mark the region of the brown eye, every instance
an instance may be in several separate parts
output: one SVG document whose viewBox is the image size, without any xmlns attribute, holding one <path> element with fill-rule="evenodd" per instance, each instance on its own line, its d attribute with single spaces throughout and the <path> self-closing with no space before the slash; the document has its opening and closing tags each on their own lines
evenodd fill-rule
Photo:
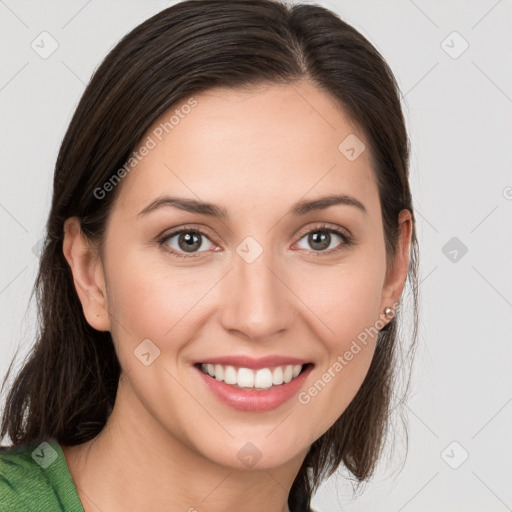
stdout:
<svg viewBox="0 0 512 512">
<path fill-rule="evenodd" d="M 317 232 L 308 234 L 308 242 L 314 250 L 324 250 L 328 248 L 331 242 L 331 234 L 327 232 Z"/>
<path fill-rule="evenodd" d="M 182 233 L 178 235 L 178 244 L 181 250 L 188 252 L 193 252 L 199 249 L 202 244 L 201 235 L 196 232 L 188 232 L 186 233 Z"/>
<path fill-rule="evenodd" d="M 192 253 L 204 252 L 211 249 L 214 245 L 205 234 L 197 230 L 192 230 L 183 230 L 172 233 L 161 240 L 161 245 L 166 245 L 171 252 L 181 256 L 185 253 L 194 254 Z"/>
<path fill-rule="evenodd" d="M 317 252 L 330 252 L 331 249 L 340 249 L 344 246 L 350 245 L 350 238 L 337 229 L 329 227 L 321 228 L 317 227 L 307 233 L 299 240 L 298 245 L 299 248 Z"/>
</svg>

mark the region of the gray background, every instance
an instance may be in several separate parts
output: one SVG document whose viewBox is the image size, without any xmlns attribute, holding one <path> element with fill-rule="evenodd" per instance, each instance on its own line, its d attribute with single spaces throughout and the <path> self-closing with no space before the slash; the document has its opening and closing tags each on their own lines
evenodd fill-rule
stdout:
<svg viewBox="0 0 512 512">
<path fill-rule="evenodd" d="M 450 1 L 411 0 L 365 1 L 318 1 L 335 11 L 364 34 L 382 53 L 395 73 L 404 96 L 404 105 L 412 145 L 411 176 L 421 250 L 421 318 L 418 351 L 407 410 L 409 421 L 408 456 L 396 441 L 363 494 L 352 500 L 352 485 L 339 474 L 324 484 L 312 503 L 320 511 L 512 511 L 512 381 L 511 335 L 512 289 L 511 285 L 512 149 L 512 0 Z M 0 0 L 0 104 L 1 186 L 0 190 L 1 262 L 0 289 L 0 378 L 4 377 L 9 363 L 18 347 L 17 366 L 32 344 L 35 314 L 27 305 L 37 266 L 37 244 L 42 235 L 51 196 L 51 179 L 59 144 L 87 81 L 108 50 L 131 28 L 173 2 L 154 1 L 51 1 Z M 54 39 L 59 47 L 44 60 L 39 53 L 50 50 Z"/>
</svg>

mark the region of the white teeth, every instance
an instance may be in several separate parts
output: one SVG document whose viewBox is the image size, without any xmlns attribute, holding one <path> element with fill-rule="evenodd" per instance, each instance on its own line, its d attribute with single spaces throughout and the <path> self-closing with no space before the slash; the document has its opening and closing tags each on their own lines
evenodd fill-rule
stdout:
<svg viewBox="0 0 512 512">
<path fill-rule="evenodd" d="M 224 379 L 224 370 L 222 365 L 218 364 L 216 364 L 214 368 L 215 368 L 215 378 L 220 381 L 223 381 Z"/>
<path fill-rule="evenodd" d="M 239 387 L 254 387 L 255 373 L 253 370 L 245 368 L 239 368 L 237 376 L 237 382 Z"/>
<path fill-rule="evenodd" d="M 226 384 L 230 384 L 232 385 L 237 383 L 237 373 L 236 369 L 232 366 L 226 366 L 225 372 L 224 375 L 224 381 Z"/>
<path fill-rule="evenodd" d="M 283 371 L 281 367 L 277 367 L 276 369 L 275 367 L 272 377 L 272 381 L 274 385 L 279 385 L 283 384 L 284 380 L 283 379 Z"/>
<path fill-rule="evenodd" d="M 267 368 L 257 370 L 255 375 L 254 386 L 261 389 L 268 388 L 272 387 L 272 372 Z"/>
<path fill-rule="evenodd" d="M 302 369 L 302 365 L 290 365 L 275 367 L 274 369 L 266 368 L 255 370 L 247 368 L 237 368 L 228 365 L 212 364 L 201 364 L 201 369 L 204 373 L 209 375 L 219 381 L 223 381 L 227 384 L 232 385 L 237 385 L 241 388 L 266 389 L 286 383 L 297 377 L 300 373 Z"/>
</svg>

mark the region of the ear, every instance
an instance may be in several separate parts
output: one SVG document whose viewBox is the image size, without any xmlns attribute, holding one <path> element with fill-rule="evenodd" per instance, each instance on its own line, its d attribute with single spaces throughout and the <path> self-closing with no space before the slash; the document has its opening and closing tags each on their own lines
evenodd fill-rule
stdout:
<svg viewBox="0 0 512 512">
<path fill-rule="evenodd" d="M 109 315 L 103 267 L 98 250 L 82 232 L 79 217 L 70 217 L 64 223 L 63 253 L 71 269 L 75 288 L 80 299 L 85 317 L 90 326 L 100 331 L 109 331 L 111 326 Z"/>
<path fill-rule="evenodd" d="M 391 267 L 388 269 L 383 289 L 382 296 L 381 307 L 380 311 L 383 312 L 385 308 L 391 308 L 394 312 L 386 319 L 391 320 L 393 317 L 404 287 L 407 276 L 410 260 L 410 250 L 413 224 L 410 210 L 404 209 L 399 212 L 398 222 L 399 238 L 394 260 Z"/>
</svg>

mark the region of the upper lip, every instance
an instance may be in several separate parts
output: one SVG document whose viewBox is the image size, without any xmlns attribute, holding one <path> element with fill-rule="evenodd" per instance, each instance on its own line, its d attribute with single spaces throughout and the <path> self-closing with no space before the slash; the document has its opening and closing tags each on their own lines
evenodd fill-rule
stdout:
<svg viewBox="0 0 512 512">
<path fill-rule="evenodd" d="M 295 365 L 304 365 L 310 362 L 300 358 L 276 355 L 267 356 L 262 358 L 254 358 L 247 356 L 232 356 L 223 356 L 207 358 L 197 362 L 196 364 L 214 364 L 229 365 L 237 367 L 256 369 L 280 366 Z"/>
</svg>

